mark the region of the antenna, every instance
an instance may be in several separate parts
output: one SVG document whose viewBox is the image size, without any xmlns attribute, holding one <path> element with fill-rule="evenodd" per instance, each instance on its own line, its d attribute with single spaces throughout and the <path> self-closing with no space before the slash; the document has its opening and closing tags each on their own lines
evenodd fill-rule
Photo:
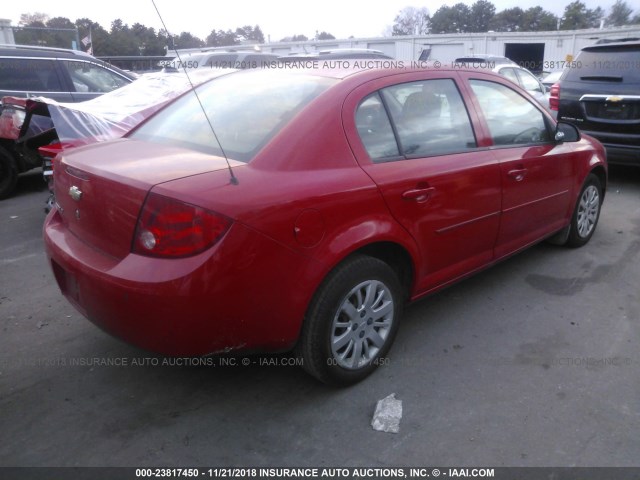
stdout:
<svg viewBox="0 0 640 480">
<path fill-rule="evenodd" d="M 226 153 L 215 131 L 211 121 L 205 109 L 194 86 L 177 49 L 174 43 L 174 50 L 178 59 L 179 64 L 181 65 L 190 85 L 199 105 L 210 128 L 216 141 L 217 142 L 224 157 L 230 174 L 230 183 L 237 186 L 239 182 L 233 171 Z M 172 39 L 172 37 L 155 3 L 155 0 L 151 0 L 153 5 L 168 36 Z"/>
</svg>

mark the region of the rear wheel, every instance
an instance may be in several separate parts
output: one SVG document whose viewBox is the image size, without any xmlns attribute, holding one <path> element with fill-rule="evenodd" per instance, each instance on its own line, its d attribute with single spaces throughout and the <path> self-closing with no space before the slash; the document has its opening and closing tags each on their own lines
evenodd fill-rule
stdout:
<svg viewBox="0 0 640 480">
<path fill-rule="evenodd" d="M 18 175 L 17 167 L 14 160 L 6 150 L 0 147 L 0 199 L 6 198 L 12 194 L 16 186 Z"/>
<path fill-rule="evenodd" d="M 586 244 L 590 240 L 594 233 L 599 219 L 602 203 L 602 187 L 599 179 L 595 174 L 590 174 L 587 178 L 583 186 L 574 211 L 571 222 L 570 230 L 566 245 L 570 247 L 580 247 Z"/>
<path fill-rule="evenodd" d="M 325 280 L 314 297 L 306 317 L 298 346 L 305 370 L 323 382 L 336 385 L 350 385 L 362 380 L 386 360 L 385 356 L 394 340 L 402 310 L 403 295 L 398 277 L 391 267 L 379 259 L 358 255 L 347 260 L 337 267 Z"/>
</svg>

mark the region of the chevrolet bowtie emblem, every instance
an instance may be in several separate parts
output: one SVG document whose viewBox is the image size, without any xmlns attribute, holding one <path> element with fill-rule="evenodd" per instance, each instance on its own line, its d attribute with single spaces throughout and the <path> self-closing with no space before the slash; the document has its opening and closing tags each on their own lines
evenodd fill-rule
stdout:
<svg viewBox="0 0 640 480">
<path fill-rule="evenodd" d="M 82 197 L 82 191 L 76 186 L 71 186 L 68 192 L 72 199 L 76 201 L 80 201 Z"/>
<path fill-rule="evenodd" d="M 606 99 L 607 102 L 619 102 L 623 101 L 623 97 L 617 96 L 608 96 Z"/>
</svg>

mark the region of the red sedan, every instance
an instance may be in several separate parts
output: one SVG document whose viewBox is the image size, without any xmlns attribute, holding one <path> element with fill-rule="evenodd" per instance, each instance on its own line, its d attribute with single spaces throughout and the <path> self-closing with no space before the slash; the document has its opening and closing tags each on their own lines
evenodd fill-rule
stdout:
<svg viewBox="0 0 640 480">
<path fill-rule="evenodd" d="M 607 169 L 604 147 L 569 124 L 558 123 L 528 94 L 499 75 L 475 70 L 436 68 L 381 70 L 266 70 L 237 72 L 214 79 L 181 96 L 121 139 L 64 152 L 55 167 L 56 206 L 47 218 L 44 230 L 47 253 L 61 291 L 81 313 L 106 331 L 139 347 L 174 356 L 196 356 L 241 351 L 296 351 L 308 372 L 325 382 L 345 385 L 364 379 L 388 353 L 398 327 L 404 304 L 434 292 L 544 239 L 576 247 L 588 242 L 595 230 L 605 192 Z"/>
</svg>

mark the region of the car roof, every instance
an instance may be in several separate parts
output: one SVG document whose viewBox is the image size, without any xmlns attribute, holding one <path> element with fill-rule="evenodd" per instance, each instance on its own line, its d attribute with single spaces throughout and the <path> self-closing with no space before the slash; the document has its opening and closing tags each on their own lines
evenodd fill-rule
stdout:
<svg viewBox="0 0 640 480">
<path fill-rule="evenodd" d="M 206 52 L 195 52 L 191 55 L 198 55 L 203 57 L 212 58 L 218 56 L 250 56 L 248 55 L 254 56 L 275 57 L 279 56 L 277 54 L 267 53 L 268 52 L 246 51 L 220 51 L 210 52 L 204 51 Z"/>
<path fill-rule="evenodd" d="M 392 57 L 379 50 L 363 48 L 338 48 L 334 49 L 328 49 L 312 52 L 299 52 L 291 53 L 288 55 L 280 56 L 279 59 L 286 62 L 299 59 L 303 60 L 326 59 L 366 59 L 375 58 L 392 60 Z"/>
<path fill-rule="evenodd" d="M 455 59 L 455 62 L 461 62 L 459 63 L 470 62 L 476 62 L 480 60 L 491 61 L 502 64 L 516 64 L 512 60 L 506 57 L 502 56 L 487 54 L 471 54 L 462 56 Z"/>
<path fill-rule="evenodd" d="M 436 62 L 424 62 L 417 66 L 410 66 L 398 61 L 388 66 L 389 61 L 384 59 L 366 58 L 363 59 L 350 59 L 340 62 L 339 68 L 325 68 L 321 65 L 316 68 L 307 68 L 304 64 L 299 67 L 289 69 L 277 68 L 238 70 L 233 74 L 252 74 L 252 72 L 278 72 L 284 74 L 296 74 L 318 76 L 342 80 L 353 77 L 371 77 L 372 79 L 387 76 L 407 73 L 432 72 L 451 72 L 470 71 L 487 73 L 501 79 L 505 77 L 481 67 L 467 66 L 460 67 Z"/>
<path fill-rule="evenodd" d="M 559 71 L 554 71 L 549 73 L 544 77 L 542 79 L 543 82 L 548 81 L 548 79 L 555 79 L 560 78 L 563 72 L 563 70 L 557 70 Z"/>
<path fill-rule="evenodd" d="M 501 70 L 505 68 L 511 68 L 519 70 L 523 70 L 529 73 L 534 74 L 526 68 L 523 67 L 515 63 L 500 63 L 495 65 L 495 71 L 497 71 Z"/>
<path fill-rule="evenodd" d="M 636 50 L 640 48 L 640 41 L 629 41 L 627 42 L 621 42 L 601 43 L 587 46 L 582 48 L 583 51 L 596 51 L 605 50 L 603 51 L 612 50 Z"/>
<path fill-rule="evenodd" d="M 109 63 L 99 59 L 83 51 L 60 48 L 23 45 L 5 44 L 0 44 L 0 57 L 35 58 L 43 58 L 58 59 L 62 58 L 69 59 L 90 61 L 109 69 L 131 80 L 135 80 L 136 75 L 121 69 Z"/>
<path fill-rule="evenodd" d="M 260 55 L 271 56 L 278 55 L 268 52 L 258 51 L 253 49 L 243 50 L 228 49 L 224 50 L 216 50 L 204 49 L 197 51 L 189 52 L 188 56 L 189 55 L 245 55 L 249 54 L 254 55 Z M 186 55 L 183 52 L 182 56 Z"/>
<path fill-rule="evenodd" d="M 82 51 L 61 48 L 45 47 L 22 45 L 0 44 L 0 55 L 5 56 L 16 56 L 25 57 L 23 56 L 50 58 L 58 58 L 62 57 L 69 58 L 74 58 L 81 57 L 87 59 L 96 60 L 96 58 Z"/>
<path fill-rule="evenodd" d="M 371 53 L 382 54 L 383 52 L 379 50 L 364 48 L 337 48 L 333 49 L 326 49 L 318 51 L 320 54 L 339 53 Z"/>
</svg>

